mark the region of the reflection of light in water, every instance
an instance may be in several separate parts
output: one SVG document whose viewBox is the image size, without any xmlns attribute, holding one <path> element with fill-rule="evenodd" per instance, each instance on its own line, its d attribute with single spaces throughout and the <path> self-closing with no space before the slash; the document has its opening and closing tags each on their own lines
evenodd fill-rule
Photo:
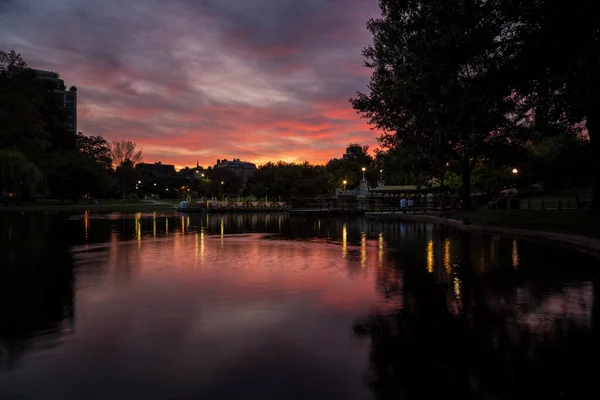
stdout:
<svg viewBox="0 0 600 400">
<path fill-rule="evenodd" d="M 169 232 L 168 221 L 168 216 L 165 221 L 166 232 L 166 236 L 168 236 Z"/>
<path fill-rule="evenodd" d="M 427 272 L 432 273 L 434 269 L 434 247 L 433 240 L 429 240 L 427 246 Z"/>
<path fill-rule="evenodd" d="M 201 264 L 205 263 L 204 262 L 204 230 L 201 230 L 200 233 L 200 252 Z"/>
<path fill-rule="evenodd" d="M 279 232 L 281 232 L 282 216 L 280 215 L 278 219 L 278 228 Z"/>
<path fill-rule="evenodd" d="M 346 224 L 343 224 L 342 231 L 342 253 L 343 257 L 346 257 L 347 253 L 347 229 Z"/>
<path fill-rule="evenodd" d="M 153 217 L 153 237 L 156 238 L 156 212 L 154 212 Z"/>
<path fill-rule="evenodd" d="M 89 228 L 90 224 L 89 215 L 89 211 L 85 211 L 84 216 L 85 237 L 86 243 L 87 243 L 89 235 Z M 9 233 L 10 235 L 10 230 Z M 10 236 L 9 239 L 10 241 Z"/>
<path fill-rule="evenodd" d="M 141 213 L 136 213 L 135 218 L 135 225 L 136 235 L 138 242 L 138 248 L 142 247 L 141 246 Z"/>
<path fill-rule="evenodd" d="M 444 246 L 444 265 L 447 272 L 450 273 L 452 268 L 451 261 L 451 243 L 449 239 L 445 239 Z"/>
<path fill-rule="evenodd" d="M 378 242 L 378 265 L 379 267 L 383 267 L 384 244 L 383 233 L 383 232 L 381 232 L 379 233 Z"/>
<path fill-rule="evenodd" d="M 186 222 L 186 228 L 189 232 L 190 222 L 190 218 L 188 215 Z"/>
<path fill-rule="evenodd" d="M 181 228 L 182 234 L 185 234 L 185 220 L 184 216 L 181 216 Z"/>
<path fill-rule="evenodd" d="M 361 235 L 361 268 L 365 269 L 366 263 L 367 254 L 366 249 L 366 233 L 362 232 Z"/>
<path fill-rule="evenodd" d="M 512 249 L 512 261 L 513 267 L 517 268 L 519 265 L 519 260 L 518 249 L 517 240 L 513 240 Z"/>
<path fill-rule="evenodd" d="M 456 275 L 454 278 L 454 293 L 457 298 L 460 297 L 461 282 L 459 278 Z"/>
<path fill-rule="evenodd" d="M 208 228 L 209 224 L 209 216 L 207 212 L 206 217 L 206 225 Z"/>
<path fill-rule="evenodd" d="M 198 260 L 199 240 L 198 234 L 196 231 L 195 236 L 195 251 L 194 256 L 195 254 L 195 258 L 196 262 Z M 197 266 L 197 263 L 196 264 Z"/>
<path fill-rule="evenodd" d="M 320 232 L 321 228 L 321 220 L 319 219 L 317 223 L 319 232 Z"/>
<path fill-rule="evenodd" d="M 223 246 L 224 236 L 224 219 L 222 216 L 220 219 L 220 230 L 221 242 L 221 246 Z"/>
</svg>

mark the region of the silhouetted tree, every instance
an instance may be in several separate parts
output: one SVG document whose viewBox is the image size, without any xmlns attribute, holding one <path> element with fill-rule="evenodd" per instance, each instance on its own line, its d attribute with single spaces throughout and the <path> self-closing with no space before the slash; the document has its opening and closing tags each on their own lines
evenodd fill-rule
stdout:
<svg viewBox="0 0 600 400">
<path fill-rule="evenodd" d="M 142 150 L 136 150 L 136 143 L 131 141 L 123 140 L 113 140 L 110 145 L 110 155 L 112 159 L 113 165 L 120 166 L 129 161 L 132 165 L 134 167 L 143 160 Z"/>
<path fill-rule="evenodd" d="M 86 136 L 80 132 L 77 135 L 77 147 L 79 151 L 89 157 L 105 171 L 111 171 L 112 169 L 113 161 L 111 155 L 111 148 L 107 141 L 101 136 Z"/>
<path fill-rule="evenodd" d="M 520 137 L 515 132 L 517 98 L 511 88 L 505 81 L 506 45 L 511 24 L 500 14 L 500 1 L 380 0 L 382 17 L 368 21 L 367 28 L 373 35 L 373 44 L 363 51 L 367 67 L 373 70 L 368 94 L 359 93 L 357 97 L 351 100 L 353 107 L 375 126 L 384 131 L 381 141 L 392 146 L 401 144 L 415 153 L 415 158 L 427 158 L 433 174 L 440 173 L 447 162 L 454 163 L 462 176 L 463 205 L 469 208 L 470 182 L 471 171 L 477 164 L 490 157 L 489 148 L 512 143 Z"/>
</svg>

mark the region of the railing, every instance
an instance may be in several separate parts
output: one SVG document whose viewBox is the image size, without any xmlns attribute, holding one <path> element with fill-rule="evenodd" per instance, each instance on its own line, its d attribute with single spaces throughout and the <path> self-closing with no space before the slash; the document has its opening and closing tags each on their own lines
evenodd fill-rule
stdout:
<svg viewBox="0 0 600 400">
<path fill-rule="evenodd" d="M 209 200 L 205 201 L 199 201 L 190 203 L 190 208 L 200 207 L 200 208 L 223 209 L 274 209 L 279 208 L 284 209 L 288 207 L 287 202 L 273 201 L 226 201 Z"/>
<path fill-rule="evenodd" d="M 335 197 L 331 198 L 313 198 L 307 199 L 303 204 L 298 206 L 297 209 L 302 210 L 314 210 L 334 212 L 402 212 L 398 198 L 378 197 L 357 198 L 355 197 Z M 410 207 L 408 207 L 403 211 L 413 213 L 420 212 L 437 211 L 442 209 L 442 204 L 440 199 L 433 199 L 415 199 Z"/>
</svg>

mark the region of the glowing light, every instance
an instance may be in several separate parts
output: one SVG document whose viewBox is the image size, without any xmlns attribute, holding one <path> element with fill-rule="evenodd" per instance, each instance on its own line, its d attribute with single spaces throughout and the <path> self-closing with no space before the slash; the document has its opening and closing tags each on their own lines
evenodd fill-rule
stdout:
<svg viewBox="0 0 600 400">
<path fill-rule="evenodd" d="M 364 269 L 366 265 L 367 254 L 366 249 L 366 233 L 362 232 L 364 233 L 361 233 L 361 268 Z"/>
<path fill-rule="evenodd" d="M 200 233 L 200 255 L 201 259 L 200 260 L 202 265 L 204 262 L 204 250 L 205 246 L 204 239 L 204 230 L 201 230 Z"/>
<path fill-rule="evenodd" d="M 168 236 L 169 232 L 168 219 L 167 217 L 165 221 L 166 232 L 166 236 Z"/>
<path fill-rule="evenodd" d="M 451 273 L 452 268 L 451 259 L 451 243 L 449 239 L 446 239 L 444 243 L 444 264 L 445 268 L 448 273 Z"/>
<path fill-rule="evenodd" d="M 427 270 L 429 273 L 433 273 L 434 269 L 434 247 L 433 240 L 429 240 L 427 246 Z"/>
<path fill-rule="evenodd" d="M 378 242 L 378 265 L 379 267 L 383 267 L 384 246 L 384 244 L 383 232 L 380 232 L 382 233 L 379 233 Z"/>
<path fill-rule="evenodd" d="M 135 223 L 136 235 L 138 242 L 138 250 L 141 246 L 141 214 L 140 212 L 135 214 Z"/>
<path fill-rule="evenodd" d="M 196 265 L 197 265 L 199 249 L 199 236 L 197 232 L 195 234 L 195 250 L 194 257 L 195 255 Z"/>
<path fill-rule="evenodd" d="M 519 172 L 517 168 L 513 168 L 512 171 L 513 174 L 518 174 L 518 172 Z"/>
<path fill-rule="evenodd" d="M 155 240 L 156 238 L 156 212 L 154 212 L 153 217 L 153 236 Z"/>
<path fill-rule="evenodd" d="M 89 219 L 89 211 L 85 211 L 84 216 L 84 221 L 85 235 L 85 239 L 86 243 L 87 243 L 89 235 L 90 220 Z"/>
<path fill-rule="evenodd" d="M 519 266 L 519 260 L 518 247 L 517 240 L 513 240 L 512 249 L 512 264 L 514 268 L 518 268 Z"/>
<path fill-rule="evenodd" d="M 182 235 L 186 234 L 185 233 L 185 220 L 184 216 L 181 216 L 181 227 Z"/>
<path fill-rule="evenodd" d="M 224 219 L 222 216 L 220 219 L 220 231 L 221 243 L 221 247 L 223 246 L 224 242 Z"/>
<path fill-rule="evenodd" d="M 342 256 L 345 258 L 347 255 L 347 229 L 346 224 L 343 224 L 342 231 Z"/>
<path fill-rule="evenodd" d="M 456 276 L 454 278 L 453 284 L 454 282 L 453 287 L 455 296 L 458 298 L 460 297 L 461 289 L 461 283 L 460 279 Z"/>
</svg>

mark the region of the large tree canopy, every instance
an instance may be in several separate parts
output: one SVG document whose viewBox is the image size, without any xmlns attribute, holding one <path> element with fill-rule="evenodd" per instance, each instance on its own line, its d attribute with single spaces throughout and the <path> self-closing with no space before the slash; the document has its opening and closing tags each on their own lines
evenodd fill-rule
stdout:
<svg viewBox="0 0 600 400">
<path fill-rule="evenodd" d="M 0 195 L 12 194 L 19 198 L 33 196 L 36 192 L 43 180 L 43 176 L 37 166 L 33 163 L 22 153 L 18 151 L 4 149 L 0 151 Z"/>
<path fill-rule="evenodd" d="M 374 42 L 363 51 L 366 61 L 365 65 L 373 71 L 368 92 L 351 99 L 353 107 L 373 125 L 384 132 L 380 139 L 381 147 L 391 153 L 401 146 L 403 155 L 431 176 L 444 176 L 448 167 L 458 170 L 462 176 L 462 189 L 465 201 L 469 199 L 471 170 L 491 161 L 496 164 L 520 144 L 552 136 L 578 133 L 577 123 L 584 119 L 596 153 L 600 156 L 600 145 L 595 145 L 595 114 L 599 107 L 600 34 L 598 14 L 593 11 L 589 2 L 581 0 L 559 6 L 548 0 L 532 1 L 512 0 L 380 0 L 381 18 L 370 20 L 367 25 Z M 595 191 L 600 195 L 600 162 L 598 162 Z"/>
<path fill-rule="evenodd" d="M 476 164 L 489 156 L 490 149 L 515 140 L 514 132 L 518 119 L 515 114 L 517 98 L 505 82 L 505 62 L 509 25 L 499 12 L 501 1 L 428 0 L 380 0 L 382 17 L 368 22 L 368 29 L 373 35 L 373 44 L 363 51 L 367 67 L 373 70 L 368 94 L 359 93 L 357 97 L 351 100 L 354 108 L 384 133 L 381 141 L 384 146 L 401 144 L 428 159 L 429 170 L 435 175 L 442 176 L 445 165 L 450 162 L 457 164 L 463 177 L 464 206 L 469 207 L 470 174 Z"/>
</svg>

